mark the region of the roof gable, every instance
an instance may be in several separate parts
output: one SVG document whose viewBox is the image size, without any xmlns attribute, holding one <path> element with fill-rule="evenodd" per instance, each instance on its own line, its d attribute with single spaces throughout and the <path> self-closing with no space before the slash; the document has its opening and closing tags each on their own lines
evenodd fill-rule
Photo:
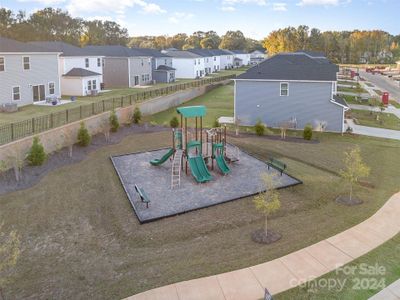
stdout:
<svg viewBox="0 0 400 300">
<path fill-rule="evenodd" d="M 319 57 L 317 58 L 312 57 L 304 53 L 282 53 L 274 56 L 249 69 L 248 71 L 238 76 L 237 79 L 284 80 L 299 80 L 322 81 L 335 81 L 338 70 L 338 66 L 330 62 L 328 59 Z"/>
</svg>

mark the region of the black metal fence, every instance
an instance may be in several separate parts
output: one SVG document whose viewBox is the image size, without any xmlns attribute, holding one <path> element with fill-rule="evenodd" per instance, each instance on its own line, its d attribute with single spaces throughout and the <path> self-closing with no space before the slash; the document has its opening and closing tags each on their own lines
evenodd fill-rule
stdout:
<svg viewBox="0 0 400 300">
<path fill-rule="evenodd" d="M 179 91 L 211 84 L 231 79 L 236 77 L 236 75 L 229 75 L 203 79 L 185 83 L 178 84 L 136 93 L 135 94 L 108 99 L 82 105 L 78 107 L 71 108 L 41 116 L 33 117 L 33 118 L 11 123 L 4 124 L 0 124 L 0 145 L 6 144 L 16 140 L 48 130 L 62 126 L 66 124 L 84 119 L 89 117 L 95 115 L 121 107 L 130 106 L 144 101 L 148 99 L 170 94 Z"/>
</svg>

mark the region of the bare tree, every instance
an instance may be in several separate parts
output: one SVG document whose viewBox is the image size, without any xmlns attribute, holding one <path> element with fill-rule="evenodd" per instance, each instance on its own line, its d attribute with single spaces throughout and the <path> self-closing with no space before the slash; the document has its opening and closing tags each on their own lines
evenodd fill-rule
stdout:
<svg viewBox="0 0 400 300">
<path fill-rule="evenodd" d="M 16 143 L 12 145 L 10 150 L 9 151 L 10 154 L 8 156 L 11 161 L 13 170 L 14 170 L 15 176 L 16 181 L 20 181 L 22 173 L 22 169 L 24 164 L 25 159 L 25 155 L 18 144 L 16 144 Z"/>
</svg>

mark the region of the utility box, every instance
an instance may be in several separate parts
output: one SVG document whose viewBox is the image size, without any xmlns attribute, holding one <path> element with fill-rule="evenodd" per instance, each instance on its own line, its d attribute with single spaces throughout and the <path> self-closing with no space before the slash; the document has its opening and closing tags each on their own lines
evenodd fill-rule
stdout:
<svg viewBox="0 0 400 300">
<path fill-rule="evenodd" d="M 382 102 L 384 105 L 388 105 L 389 103 L 389 94 L 388 92 L 384 92 L 382 95 Z"/>
</svg>

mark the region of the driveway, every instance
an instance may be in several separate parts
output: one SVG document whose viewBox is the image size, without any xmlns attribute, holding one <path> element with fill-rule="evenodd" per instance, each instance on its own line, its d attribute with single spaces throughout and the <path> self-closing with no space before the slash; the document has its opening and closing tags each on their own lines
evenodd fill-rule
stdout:
<svg viewBox="0 0 400 300">
<path fill-rule="evenodd" d="M 390 99 L 392 99 L 400 103 L 400 89 L 399 82 L 396 82 L 389 78 L 385 76 L 377 74 L 373 75 L 362 70 L 359 71 L 361 77 L 365 78 L 368 81 L 372 83 L 377 87 L 383 91 L 385 92 L 389 92 L 390 96 Z"/>
<path fill-rule="evenodd" d="M 374 137 L 392 139 L 396 140 L 400 140 L 400 131 L 380 128 L 370 127 L 365 126 L 357 125 L 350 119 L 346 119 L 347 125 L 351 127 L 353 129 L 353 133 L 356 134 Z"/>
</svg>

